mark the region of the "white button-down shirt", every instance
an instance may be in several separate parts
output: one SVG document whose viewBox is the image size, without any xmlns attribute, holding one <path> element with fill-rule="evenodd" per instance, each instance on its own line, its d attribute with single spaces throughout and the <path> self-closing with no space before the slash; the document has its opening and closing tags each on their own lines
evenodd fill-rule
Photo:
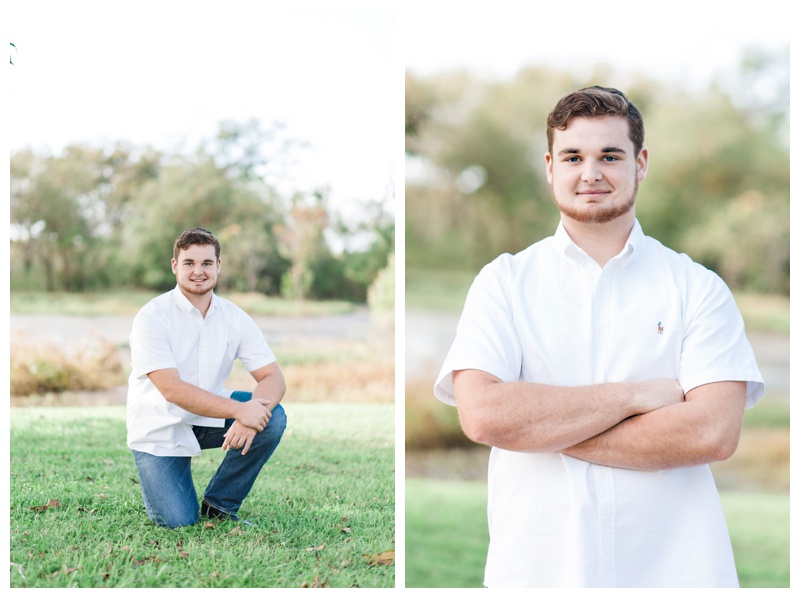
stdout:
<svg viewBox="0 0 800 598">
<path fill-rule="evenodd" d="M 192 429 L 192 425 L 224 427 L 224 419 L 204 417 L 193 414 L 164 399 L 147 374 L 160 369 L 176 368 L 182 380 L 219 396 L 230 397 L 232 392 L 223 386 L 231 371 L 235 359 L 239 358 L 249 372 L 277 361 L 261 331 L 249 315 L 229 301 L 213 294 L 205 319 L 177 287 L 171 291 L 153 299 L 140 310 L 134 320 L 130 340 L 132 362 L 127 403 L 127 441 L 129 448 L 159 456 L 194 456 L 200 454 L 200 448 Z"/>
<path fill-rule="evenodd" d="M 513 256 L 503 254 L 480 272 L 470 290 L 454 341 L 433 390 L 440 400 L 454 405 L 452 371 L 467 369 L 484 370 L 505 381 L 526 381 L 565 386 L 669 378 L 678 379 L 685 392 L 706 383 L 730 380 L 746 381 L 748 409 L 764 394 L 764 384 L 745 334 L 742 318 L 726 285 L 717 275 L 644 235 L 637 220 L 624 249 L 602 269 L 572 241 L 561 224 L 554 235 Z M 493 448 L 490 456 L 488 517 L 491 536 L 484 583 L 490 587 L 706 587 L 738 585 L 729 537 L 715 484 L 708 465 L 650 472 L 595 465 L 558 453 L 524 453 Z"/>
</svg>

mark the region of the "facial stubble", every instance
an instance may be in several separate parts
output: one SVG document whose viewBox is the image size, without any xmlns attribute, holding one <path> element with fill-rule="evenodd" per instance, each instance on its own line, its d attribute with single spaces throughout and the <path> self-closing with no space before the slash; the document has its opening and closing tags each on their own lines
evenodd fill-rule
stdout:
<svg viewBox="0 0 800 598">
<path fill-rule="evenodd" d="M 561 213 L 574 221 L 584 223 L 604 224 L 612 221 L 626 214 L 633 208 L 638 191 L 639 182 L 637 178 L 634 182 L 634 189 L 629 199 L 624 204 L 613 206 L 607 206 L 595 204 L 589 204 L 589 206 L 577 207 L 568 206 L 559 202 L 554 191 L 553 185 L 551 185 L 551 194 L 555 204 Z"/>
</svg>

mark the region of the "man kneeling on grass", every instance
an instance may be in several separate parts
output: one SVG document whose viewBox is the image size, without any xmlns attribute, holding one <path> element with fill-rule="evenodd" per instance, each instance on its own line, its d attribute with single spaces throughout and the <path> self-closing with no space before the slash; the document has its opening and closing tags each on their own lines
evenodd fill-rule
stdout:
<svg viewBox="0 0 800 598">
<path fill-rule="evenodd" d="M 174 245 L 172 268 L 177 280 L 176 288 L 148 302 L 135 317 L 130 340 L 132 363 L 127 402 L 127 443 L 135 458 L 147 515 L 157 525 L 172 528 L 193 524 L 203 516 L 240 521 L 237 513 L 262 468 L 279 443 L 286 426 L 286 416 L 280 402 L 286 390 L 283 375 L 260 329 L 242 309 L 212 293 L 220 270 L 220 246 L 216 238 L 206 229 L 196 228 L 181 233 Z M 220 447 L 228 452 L 205 490 L 200 506 L 191 474 L 191 458 L 204 449 Z M 256 381 L 254 392 L 229 391 L 222 387 L 238 357 Z"/>
</svg>

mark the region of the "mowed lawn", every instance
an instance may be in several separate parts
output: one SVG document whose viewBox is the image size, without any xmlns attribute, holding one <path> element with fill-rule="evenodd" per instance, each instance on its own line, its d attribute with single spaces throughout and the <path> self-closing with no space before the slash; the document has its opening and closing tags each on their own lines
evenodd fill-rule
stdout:
<svg viewBox="0 0 800 598">
<path fill-rule="evenodd" d="M 125 445 L 125 407 L 11 408 L 10 450 L 10 587 L 187 587 L 207 588 L 294 587 L 394 587 L 395 498 L 394 485 L 394 406 L 383 404 L 285 404 L 289 425 L 280 446 L 261 474 L 240 512 L 254 526 L 240 526 L 232 522 L 202 522 L 189 528 L 167 530 L 150 523 L 145 514 L 133 458 Z M 192 463 L 198 496 L 224 455 L 220 449 L 206 451 Z"/>
<path fill-rule="evenodd" d="M 406 556 L 405 579 L 408 588 L 481 588 L 488 540 L 486 517 L 486 483 L 473 481 L 441 481 L 409 477 L 406 482 Z M 732 540 L 740 583 L 743 588 L 789 587 L 789 493 L 766 493 L 723 491 L 721 496 Z"/>
</svg>

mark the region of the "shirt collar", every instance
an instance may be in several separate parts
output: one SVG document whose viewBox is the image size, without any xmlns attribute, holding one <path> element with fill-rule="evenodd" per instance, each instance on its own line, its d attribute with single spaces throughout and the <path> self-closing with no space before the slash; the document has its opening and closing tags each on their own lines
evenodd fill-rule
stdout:
<svg viewBox="0 0 800 598">
<path fill-rule="evenodd" d="M 198 311 L 183 293 L 177 285 L 172 292 L 173 300 L 178 308 L 187 313 L 191 313 L 193 310 Z M 216 295 L 212 292 L 212 296 L 210 305 L 206 315 L 206 317 L 216 310 Z"/>
<path fill-rule="evenodd" d="M 641 251 L 644 245 L 645 236 L 638 219 L 635 219 L 633 227 L 623 249 L 612 259 L 621 261 L 620 268 L 626 267 Z M 584 251 L 573 241 L 565 229 L 562 221 L 559 221 L 558 226 L 553 238 L 554 244 L 559 253 L 571 259 L 575 260 L 578 255 L 586 255 Z"/>
</svg>

